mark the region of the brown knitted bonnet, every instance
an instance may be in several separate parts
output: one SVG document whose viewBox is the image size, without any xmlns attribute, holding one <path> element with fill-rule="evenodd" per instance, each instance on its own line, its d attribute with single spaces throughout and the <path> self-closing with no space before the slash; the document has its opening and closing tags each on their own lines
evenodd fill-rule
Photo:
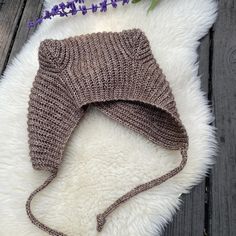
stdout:
<svg viewBox="0 0 236 236">
<path fill-rule="evenodd" d="M 101 214 L 97 214 L 97 230 L 101 231 L 108 215 L 120 205 L 139 193 L 147 190 L 162 183 L 175 175 L 183 169 L 187 160 L 188 137 L 185 129 L 179 117 L 173 95 L 164 74 L 152 54 L 149 41 L 142 30 L 134 28 L 117 32 L 101 32 L 82 35 L 59 40 L 48 39 L 41 42 L 39 49 L 39 67 L 31 91 L 28 112 L 28 126 L 30 154 L 33 168 L 39 170 L 47 170 L 51 172 L 50 177 L 29 196 L 26 205 L 27 213 L 33 223 L 51 235 L 64 236 L 67 235 L 50 228 L 37 220 L 31 212 L 30 205 L 34 196 L 45 187 L 56 177 L 58 169 L 63 159 L 63 153 L 68 140 L 74 129 L 78 124 L 89 105 L 94 105 L 102 112 L 148 138 L 153 142 L 165 148 L 173 150 L 181 150 L 182 160 L 179 166 L 170 171 L 166 174 L 147 183 L 142 183 L 115 201 Z"/>
</svg>

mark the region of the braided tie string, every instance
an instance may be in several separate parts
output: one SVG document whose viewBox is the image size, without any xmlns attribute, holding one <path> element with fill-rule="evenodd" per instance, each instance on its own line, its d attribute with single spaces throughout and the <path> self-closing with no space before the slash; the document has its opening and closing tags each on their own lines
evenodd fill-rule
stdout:
<svg viewBox="0 0 236 236">
<path fill-rule="evenodd" d="M 42 230 L 46 232 L 50 235 L 57 236 L 67 236 L 67 235 L 61 232 L 55 230 L 40 222 L 33 214 L 31 210 L 31 202 L 35 195 L 42 190 L 48 186 L 57 175 L 57 172 L 53 172 L 46 180 L 46 181 L 31 193 L 26 203 L 26 211 L 28 216 L 32 223 Z"/>
<path fill-rule="evenodd" d="M 150 189 L 161 184 L 177 174 L 184 168 L 187 162 L 187 148 L 188 147 L 184 146 L 181 149 L 181 153 L 182 159 L 179 165 L 178 166 L 162 176 L 152 180 L 146 183 L 139 185 L 130 191 L 119 198 L 106 209 L 102 214 L 98 214 L 97 217 L 97 232 L 101 232 L 106 222 L 106 217 L 117 208 L 122 204 L 126 202 L 126 201 L 140 193 Z"/>
<path fill-rule="evenodd" d="M 180 165 L 175 168 L 162 176 L 152 180 L 146 183 L 139 185 L 118 199 L 105 210 L 102 214 L 98 214 L 97 217 L 97 232 L 101 232 L 106 222 L 106 217 L 117 208 L 131 198 L 135 196 L 140 193 L 150 189 L 161 184 L 177 174 L 184 168 L 187 162 L 187 148 L 185 147 L 181 149 L 181 153 L 182 159 Z M 33 214 L 31 210 L 31 204 L 32 200 L 36 194 L 48 186 L 53 180 L 57 175 L 57 172 L 53 172 L 42 185 L 41 185 L 35 190 L 31 193 L 26 203 L 26 211 L 32 223 L 42 230 L 46 232 L 50 235 L 57 236 L 67 236 L 67 235 L 61 232 L 55 230 L 40 222 Z"/>
</svg>

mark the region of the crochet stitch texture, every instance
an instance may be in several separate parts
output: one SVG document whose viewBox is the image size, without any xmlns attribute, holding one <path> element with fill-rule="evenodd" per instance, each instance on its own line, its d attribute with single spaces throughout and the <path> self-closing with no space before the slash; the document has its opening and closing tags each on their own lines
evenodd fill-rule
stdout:
<svg viewBox="0 0 236 236">
<path fill-rule="evenodd" d="M 166 174 L 148 182 L 141 184 L 119 198 L 102 213 L 97 215 L 97 231 L 101 231 L 106 221 L 107 216 L 120 205 L 139 193 L 147 190 L 164 182 L 178 173 L 184 168 L 187 160 L 188 136 L 177 111 L 175 100 L 168 82 L 152 53 L 150 44 L 144 32 L 137 28 L 116 32 L 100 32 L 71 37 L 61 40 L 47 39 L 41 42 L 38 55 L 39 61 L 39 66 L 30 95 L 28 113 L 28 126 L 30 155 L 32 163 L 34 169 L 51 171 L 51 175 L 44 183 L 31 194 L 26 203 L 27 214 L 34 224 L 51 235 L 63 236 L 67 235 L 50 228 L 37 220 L 31 212 L 30 205 L 34 196 L 45 187 L 56 177 L 58 169 L 63 159 L 63 152 L 71 134 L 85 113 L 89 105 L 93 105 L 108 116 L 143 135 L 153 142 L 165 148 L 173 150 L 181 150 L 182 160 L 178 166 Z"/>
</svg>

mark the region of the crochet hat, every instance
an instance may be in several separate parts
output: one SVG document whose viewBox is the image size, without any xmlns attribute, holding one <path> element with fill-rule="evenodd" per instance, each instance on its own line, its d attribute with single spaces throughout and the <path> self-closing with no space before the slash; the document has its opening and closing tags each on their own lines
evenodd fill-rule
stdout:
<svg viewBox="0 0 236 236">
<path fill-rule="evenodd" d="M 89 105 L 95 106 L 109 117 L 117 121 L 143 135 L 153 142 L 167 149 L 180 150 L 182 155 L 182 161 L 178 166 L 166 174 L 146 183 L 141 183 L 130 191 L 122 196 L 105 209 L 103 213 L 97 215 L 97 231 L 101 231 L 109 214 L 119 206 L 137 194 L 160 184 L 177 174 L 184 168 L 187 160 L 188 136 L 179 116 L 171 89 L 152 53 L 149 41 L 142 30 L 135 28 L 116 32 L 100 32 L 71 37 L 61 40 L 47 39 L 41 42 L 38 53 L 39 59 L 39 67 L 31 91 L 28 112 L 28 126 L 30 155 L 32 163 L 34 169 L 51 171 L 51 175 L 44 183 L 31 194 L 26 203 L 27 214 L 34 224 L 51 235 L 66 235 L 50 228 L 36 219 L 32 213 L 30 207 L 32 198 L 49 184 L 56 176 L 60 165 L 63 159 L 63 153 L 68 140 L 74 129 L 79 123 Z"/>
</svg>

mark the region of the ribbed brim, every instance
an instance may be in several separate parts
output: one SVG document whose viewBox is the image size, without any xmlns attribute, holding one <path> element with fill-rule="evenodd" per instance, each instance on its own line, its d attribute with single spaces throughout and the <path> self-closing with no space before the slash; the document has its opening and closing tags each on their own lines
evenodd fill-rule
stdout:
<svg viewBox="0 0 236 236">
<path fill-rule="evenodd" d="M 135 131 L 143 135 L 150 140 L 155 143 L 165 148 L 170 149 L 178 150 L 183 144 L 187 143 L 186 132 L 179 120 L 167 111 L 160 108 L 155 107 L 151 105 L 134 101 L 110 101 L 112 102 L 98 103 L 97 102 L 96 107 L 104 113 L 111 118 L 116 120 Z"/>
</svg>

